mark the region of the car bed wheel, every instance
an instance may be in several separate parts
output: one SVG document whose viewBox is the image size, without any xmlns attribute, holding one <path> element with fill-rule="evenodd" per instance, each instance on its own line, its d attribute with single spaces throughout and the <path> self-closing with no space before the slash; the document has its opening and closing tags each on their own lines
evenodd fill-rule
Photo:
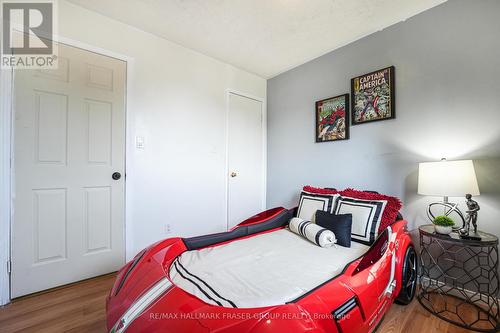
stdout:
<svg viewBox="0 0 500 333">
<path fill-rule="evenodd" d="M 417 256 L 415 250 L 413 246 L 409 246 L 407 249 L 405 254 L 402 272 L 402 286 L 399 294 L 396 299 L 396 303 L 403 305 L 407 305 L 413 300 L 415 293 L 416 289 L 417 277 Z"/>
</svg>

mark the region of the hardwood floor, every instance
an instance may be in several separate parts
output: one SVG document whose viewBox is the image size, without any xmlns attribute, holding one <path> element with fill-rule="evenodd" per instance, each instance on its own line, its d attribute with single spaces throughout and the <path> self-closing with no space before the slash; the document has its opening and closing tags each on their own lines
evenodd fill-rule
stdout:
<svg viewBox="0 0 500 333">
<path fill-rule="evenodd" d="M 114 275 L 111 274 L 64 287 L 45 293 L 26 297 L 18 300 L 0 309 L 0 333 L 23 332 L 51 333 L 66 332 L 81 332 L 90 333 L 105 332 L 105 298 L 114 281 Z M 393 305 L 376 333 L 458 333 L 471 332 L 449 324 L 431 315 L 421 307 L 419 302 L 415 301 L 407 306 Z"/>
<path fill-rule="evenodd" d="M 115 279 L 115 274 L 110 274 L 81 282 L 44 293 L 26 297 L 16 300 L 0 309 L 0 333 L 21 332 L 53 333 L 64 332 L 83 332 L 87 333 L 98 332 L 105 332 L 105 299 Z"/>
<path fill-rule="evenodd" d="M 472 331 L 455 326 L 432 315 L 420 305 L 420 304 L 415 298 L 409 306 L 403 306 L 394 304 L 386 315 L 381 325 L 376 333 L 459 333 L 472 332 Z"/>
</svg>

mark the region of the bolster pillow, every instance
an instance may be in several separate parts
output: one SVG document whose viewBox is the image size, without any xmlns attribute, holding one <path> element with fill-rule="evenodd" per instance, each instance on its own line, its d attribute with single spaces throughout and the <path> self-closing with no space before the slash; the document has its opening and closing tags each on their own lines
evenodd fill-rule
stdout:
<svg viewBox="0 0 500 333">
<path fill-rule="evenodd" d="M 293 232 L 306 238 L 310 241 L 321 247 L 330 247 L 335 245 L 336 241 L 335 234 L 331 231 L 311 222 L 295 217 L 290 220 L 289 225 L 289 229 Z"/>
</svg>

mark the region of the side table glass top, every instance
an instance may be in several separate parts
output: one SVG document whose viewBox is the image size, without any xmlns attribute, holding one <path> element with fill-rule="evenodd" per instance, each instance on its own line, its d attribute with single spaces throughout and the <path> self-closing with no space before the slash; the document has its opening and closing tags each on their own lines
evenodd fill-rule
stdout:
<svg viewBox="0 0 500 333">
<path fill-rule="evenodd" d="M 429 224 L 418 227 L 420 232 L 429 236 L 438 238 L 444 240 L 458 242 L 460 242 L 465 245 L 478 246 L 487 246 L 494 245 L 498 244 L 498 237 L 494 235 L 480 231 L 477 232 L 481 237 L 481 241 L 460 238 L 459 234 L 457 232 L 453 232 L 448 235 L 440 234 L 435 232 L 434 224 Z"/>
</svg>

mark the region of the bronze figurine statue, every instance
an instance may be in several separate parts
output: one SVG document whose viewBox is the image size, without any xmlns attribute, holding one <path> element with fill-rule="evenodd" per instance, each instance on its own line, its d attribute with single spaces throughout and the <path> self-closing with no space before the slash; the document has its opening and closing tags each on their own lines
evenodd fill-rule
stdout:
<svg viewBox="0 0 500 333">
<path fill-rule="evenodd" d="M 477 232 L 477 217 L 478 213 L 477 213 L 480 209 L 480 207 L 478 203 L 474 200 L 472 200 L 472 195 L 470 194 L 466 194 L 467 203 L 468 210 L 466 211 L 467 215 L 467 227 L 466 225 L 467 233 L 468 231 L 469 233 L 471 221 L 473 226 L 475 235 Z"/>
</svg>

